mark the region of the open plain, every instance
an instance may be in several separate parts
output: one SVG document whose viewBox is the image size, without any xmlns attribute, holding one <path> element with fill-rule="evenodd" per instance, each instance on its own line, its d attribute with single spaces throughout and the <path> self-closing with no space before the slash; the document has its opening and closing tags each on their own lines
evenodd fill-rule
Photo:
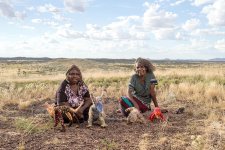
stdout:
<svg viewBox="0 0 225 150">
<path fill-rule="evenodd" d="M 120 150 L 125 149 L 136 150 L 148 150 L 152 149 L 167 150 L 174 149 L 179 150 L 190 149 L 225 150 L 225 62 L 187 61 L 152 61 L 156 68 L 155 74 L 159 84 L 156 89 L 158 102 L 161 108 L 167 109 L 169 113 L 165 113 L 166 122 L 148 122 L 147 125 L 139 124 L 132 124 L 127 125 L 125 120 L 121 114 L 116 112 L 118 108 L 118 98 L 123 95 L 126 95 L 127 85 L 129 78 L 133 72 L 133 67 L 134 59 L 49 59 L 28 60 L 0 60 L 0 83 L 0 149 L 4 150 L 27 149 L 52 149 L 69 150 L 73 149 L 80 150 Z M 54 98 L 55 92 L 61 82 L 65 77 L 65 72 L 73 63 L 80 67 L 85 82 L 88 86 L 90 91 L 96 95 L 100 94 L 102 90 L 106 91 L 104 103 L 104 108 L 107 116 L 106 118 L 107 128 L 102 128 L 96 124 L 91 128 L 86 128 L 87 123 L 85 121 L 78 129 L 74 125 L 66 128 L 66 132 L 61 132 L 58 130 L 53 130 L 53 120 L 49 116 L 47 112 L 42 106 L 45 102 L 54 103 Z M 180 107 L 184 107 L 184 112 L 180 113 L 175 113 Z M 150 112 L 143 114 L 147 118 Z"/>
</svg>

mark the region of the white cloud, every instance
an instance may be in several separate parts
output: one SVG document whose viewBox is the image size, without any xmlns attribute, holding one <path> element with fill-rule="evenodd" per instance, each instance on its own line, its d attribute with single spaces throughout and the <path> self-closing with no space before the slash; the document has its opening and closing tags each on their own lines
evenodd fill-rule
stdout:
<svg viewBox="0 0 225 150">
<path fill-rule="evenodd" d="M 73 30 L 69 28 L 59 28 L 56 33 L 57 35 L 65 38 L 73 38 L 71 39 L 83 38 L 84 36 L 85 35 L 81 32 Z"/>
<path fill-rule="evenodd" d="M 140 40 L 144 40 L 148 39 L 148 33 L 142 30 L 144 29 L 140 26 L 142 22 L 141 23 L 141 18 L 138 16 L 129 16 L 127 17 L 118 17 L 118 20 L 111 23 L 102 27 L 98 26 L 99 25 L 87 24 L 86 29 L 87 27 L 86 33 L 85 33 L 87 38 L 98 40 L 116 40 L 123 39 L 123 40 L 127 39 Z"/>
<path fill-rule="evenodd" d="M 53 57 L 62 55 L 61 51 L 65 45 L 61 43 L 59 44 L 56 39 L 55 41 L 56 36 L 51 34 L 47 34 L 47 33 L 39 37 L 33 37 L 27 38 L 22 36 L 16 40 L 1 40 L 0 47 L 0 54 L 1 56 L 12 57 L 18 56 L 33 57 Z M 65 53 L 65 51 L 62 51 L 63 52 Z"/>
<path fill-rule="evenodd" d="M 143 19 L 144 19 L 144 23 L 143 23 L 146 28 L 154 29 L 155 28 L 165 28 L 174 27 L 175 25 L 175 19 L 177 18 L 177 14 L 163 10 L 160 10 L 160 5 L 156 4 L 153 4 L 145 3 L 146 6 L 148 6 L 148 8 L 144 14 Z"/>
<path fill-rule="evenodd" d="M 199 6 L 206 4 L 212 3 L 214 0 L 194 0 L 194 3 L 193 1 L 192 5 Z"/>
<path fill-rule="evenodd" d="M 39 6 L 37 9 L 39 12 L 44 13 L 48 12 L 53 13 L 58 13 L 61 11 L 59 10 L 61 9 L 57 8 L 51 4 L 46 4 L 43 6 Z"/>
<path fill-rule="evenodd" d="M 66 10 L 68 10 L 70 12 L 84 12 L 86 7 L 87 7 L 90 0 L 63 0 L 64 2 L 64 3 Z"/>
<path fill-rule="evenodd" d="M 120 16 L 122 17 L 117 17 L 118 21 L 113 22 L 108 25 L 107 26 L 107 27 L 112 28 L 119 28 L 124 27 L 122 28 L 127 27 L 128 27 L 132 25 L 134 25 L 138 23 L 140 23 L 141 19 L 139 16 L 126 16 L 128 17 Z"/>
<path fill-rule="evenodd" d="M 59 23 L 54 21 L 52 21 L 48 19 L 32 19 L 31 22 L 36 24 L 40 24 L 47 25 L 54 27 L 59 25 Z"/>
<path fill-rule="evenodd" d="M 15 17 L 15 13 L 11 5 L 11 4 L 8 3 L 3 1 L 4 2 L 0 2 L 0 11 L 1 15 L 5 16 L 10 18 Z"/>
<path fill-rule="evenodd" d="M 32 19 L 31 22 L 34 23 L 42 23 L 42 19 Z"/>
<path fill-rule="evenodd" d="M 225 4 L 224 0 L 215 0 L 213 4 L 211 5 L 205 6 L 202 11 L 207 16 L 209 24 L 215 26 L 225 26 L 225 11 L 224 7 L 225 9 Z"/>
<path fill-rule="evenodd" d="M 8 18 L 12 18 L 23 19 L 26 17 L 25 11 L 21 12 L 15 11 L 12 4 L 11 5 L 10 1 L 0 1 L 0 16 L 4 16 Z"/>
<path fill-rule="evenodd" d="M 176 6 L 181 4 L 185 2 L 187 0 L 177 0 L 176 2 L 169 4 L 172 6 Z"/>
<path fill-rule="evenodd" d="M 87 29 L 86 33 L 89 38 L 92 39 L 108 40 L 112 38 L 112 37 L 107 31 L 108 29 L 106 27 L 103 29 L 99 26 L 98 25 L 88 24 L 86 26 Z"/>
<path fill-rule="evenodd" d="M 179 58 L 192 59 L 200 59 L 198 58 L 204 59 L 208 59 L 213 57 L 212 53 L 215 49 L 214 46 L 209 40 L 205 39 L 192 39 L 189 41 L 185 41 L 177 43 L 176 44 L 171 46 L 171 47 L 172 48 L 168 47 L 169 51 L 170 49 L 169 53 L 170 55 L 173 54 L 175 55 L 175 58 L 181 59 Z"/>
<path fill-rule="evenodd" d="M 191 35 L 196 36 L 207 36 L 205 37 L 210 36 L 225 36 L 225 32 L 220 30 L 221 29 L 215 28 L 206 28 L 204 29 L 197 29 L 191 32 Z"/>
<path fill-rule="evenodd" d="M 91 24 L 87 24 L 86 27 L 86 31 L 80 32 L 73 29 L 72 25 L 68 26 L 69 27 L 64 26 L 57 29 L 57 35 L 62 37 L 65 38 L 72 39 L 76 39 L 83 38 L 93 40 L 129 40 L 127 39 L 134 40 L 148 40 L 150 37 L 151 31 L 147 30 L 145 30 L 142 26 L 143 22 L 143 18 L 142 18 L 138 16 L 130 16 L 126 17 L 123 16 L 116 18 L 119 19 L 107 25 L 103 26 L 102 27 L 97 25 Z M 159 5 L 153 5 L 149 4 L 149 9 L 146 11 L 150 11 L 149 15 L 152 15 L 153 19 L 155 17 L 159 19 L 154 20 L 157 27 L 155 25 L 152 31 L 152 32 L 158 40 L 178 39 L 180 40 L 185 38 L 183 33 L 176 33 L 176 32 L 175 28 L 171 27 L 173 23 L 172 23 L 174 18 L 176 18 L 176 14 L 170 13 L 172 12 L 167 12 L 163 10 L 159 10 Z M 33 20 L 33 22 L 39 23 L 44 21 L 38 19 L 37 20 Z M 161 27 L 164 27 L 162 28 L 158 28 L 158 23 L 162 23 Z M 168 24 L 164 25 L 166 21 L 170 22 Z M 144 18 L 144 22 L 145 20 L 147 18 Z M 147 2 L 146 5 L 148 4 Z"/>
<path fill-rule="evenodd" d="M 139 41 L 121 40 L 117 41 L 105 40 L 101 41 L 99 40 L 95 41 L 87 39 L 79 38 L 81 39 L 67 39 L 61 38 L 55 34 L 46 33 L 40 37 L 33 37 L 29 39 L 16 41 L 17 42 L 10 42 L 6 43 L 2 42 L 0 44 L 0 55 L 4 57 L 7 52 L 7 56 L 13 57 L 14 56 L 20 56 L 21 52 L 23 56 L 28 57 L 64 57 L 89 58 L 87 57 L 94 58 L 92 57 L 99 58 L 125 58 L 136 57 L 135 53 L 138 48 L 139 56 L 147 56 L 149 52 L 145 50 L 148 42 Z M 130 53 L 132 55 L 126 55 Z M 126 49 L 123 48 L 126 47 Z"/>
<path fill-rule="evenodd" d="M 178 31 L 175 35 L 175 38 L 178 40 L 187 40 L 189 36 L 185 33 L 183 32 Z"/>
<path fill-rule="evenodd" d="M 173 28 L 160 28 L 162 29 L 154 30 L 151 32 L 156 36 L 154 37 L 158 40 L 170 40 L 175 39 L 175 35 L 176 37 L 175 33 L 175 29 Z"/>
<path fill-rule="evenodd" d="M 150 39 L 148 35 L 150 32 L 143 31 L 143 29 L 140 25 L 142 24 L 142 19 L 138 16 L 130 16 L 126 17 L 120 17 L 115 21 L 107 25 L 103 26 L 99 26 L 95 24 L 87 24 L 86 27 L 86 31 L 80 32 L 76 31 L 73 27 L 72 24 L 65 24 L 64 26 L 58 27 L 57 32 L 56 32 L 58 36 L 65 38 L 72 39 L 76 39 L 83 38 L 89 40 L 102 40 L 100 41 L 106 40 L 104 41 L 113 40 L 117 41 L 120 40 L 145 40 Z"/>
<path fill-rule="evenodd" d="M 129 34 L 128 31 L 122 28 L 118 28 L 118 24 L 111 23 L 113 24 L 110 24 L 106 26 L 100 27 L 96 25 L 89 24 L 87 25 L 87 29 L 86 33 L 89 38 L 91 39 L 100 40 L 104 40 L 127 39 L 129 38 Z M 120 27 L 122 27 L 121 25 Z"/>
<path fill-rule="evenodd" d="M 177 17 L 177 14 L 160 9 L 160 5 L 158 4 L 149 4 L 147 1 L 144 5 L 148 7 L 148 8 L 145 12 L 143 18 L 143 24 L 144 28 L 151 31 L 154 35 L 157 40 L 173 40 L 177 39 L 180 40 L 184 40 L 185 38 L 184 34 L 178 31 L 178 27 L 176 25 L 175 21 Z"/>
<path fill-rule="evenodd" d="M 202 51 L 207 50 L 213 47 L 213 46 L 212 42 L 209 42 L 209 40 L 203 39 L 191 39 L 191 44 L 189 48 L 190 48 L 190 50 Z"/>
<path fill-rule="evenodd" d="M 215 48 L 223 52 L 225 52 L 225 39 L 221 39 L 223 40 L 218 40 L 215 44 Z"/>
<path fill-rule="evenodd" d="M 69 22 L 73 19 L 70 18 L 67 18 L 63 16 L 62 15 L 57 13 L 58 14 L 54 13 L 56 14 L 53 14 L 53 19 L 57 20 L 55 21 L 65 22 Z"/>
<path fill-rule="evenodd" d="M 199 26 L 200 22 L 200 20 L 198 19 L 189 19 L 191 20 L 187 20 L 185 23 L 185 24 L 182 25 L 182 28 L 187 31 L 190 31 L 197 28 Z"/>
<path fill-rule="evenodd" d="M 16 11 L 15 14 L 16 18 L 21 19 L 21 20 L 25 19 L 26 15 L 26 12 L 25 11 L 21 12 Z"/>
<path fill-rule="evenodd" d="M 95 19 L 92 23 L 94 17 L 100 13 L 104 13 L 105 5 L 100 2 L 96 3 L 92 7 L 90 12 L 88 11 L 82 14 L 71 14 L 64 11 L 77 12 L 84 12 L 91 0 L 67 0 L 59 1 L 49 4 L 51 1 L 40 2 L 39 8 L 33 2 L 9 3 L 11 0 L 0 0 L 0 16 L 4 16 L 10 18 L 24 18 L 27 14 L 20 10 L 26 10 L 29 14 L 29 18 L 31 18 L 31 25 L 28 19 L 22 23 L 16 19 L 8 20 L 8 27 L 2 27 L 6 32 L 1 33 L 0 40 L 0 56 L 21 56 L 40 57 L 44 56 L 51 57 L 96 57 L 121 58 L 125 57 L 130 58 L 140 56 L 145 57 L 149 57 L 158 59 L 167 57 L 170 58 L 211 58 L 223 54 L 225 45 L 225 32 L 223 27 L 224 13 L 223 8 L 225 8 L 221 0 L 210 1 L 184 0 L 178 0 L 171 4 L 171 0 L 153 0 L 158 4 L 144 3 L 146 9 L 138 12 L 132 10 L 137 6 L 130 6 L 124 7 L 123 11 L 114 12 L 117 10 L 112 11 L 113 15 L 108 12 L 107 17 Z M 199 11 L 203 7 L 202 11 L 206 16 L 212 26 L 209 27 L 205 22 L 207 21 Z M 16 36 L 7 36 L 7 31 L 11 29 L 15 32 Z M 188 1 L 200 7 L 193 10 L 193 6 L 186 5 Z M 132 13 L 143 13 L 139 16 L 126 16 L 127 14 Z M 79 19 L 84 15 L 91 19 L 86 19 L 80 22 Z M 196 14 L 187 20 L 190 16 L 189 11 Z M 119 16 L 114 21 L 110 21 L 115 15 Z M 26 29 L 34 30 L 31 32 L 22 32 Z M 184 3 L 187 8 L 187 10 L 183 10 Z M 64 2 L 65 9 L 60 6 Z M 41 29 L 39 34 L 35 28 Z M 112 9 L 116 7 L 117 3 L 115 3 Z M 178 18 L 178 13 L 183 18 Z M 48 32 L 44 34 L 40 34 L 44 31 Z M 179 7 L 170 7 L 179 5 Z M 179 23 L 184 20 L 183 24 Z"/>
<path fill-rule="evenodd" d="M 35 28 L 32 26 L 24 25 L 20 27 L 24 29 L 34 30 Z"/>
<path fill-rule="evenodd" d="M 25 8 L 30 11 L 32 11 L 36 9 L 32 6 Z"/>
</svg>

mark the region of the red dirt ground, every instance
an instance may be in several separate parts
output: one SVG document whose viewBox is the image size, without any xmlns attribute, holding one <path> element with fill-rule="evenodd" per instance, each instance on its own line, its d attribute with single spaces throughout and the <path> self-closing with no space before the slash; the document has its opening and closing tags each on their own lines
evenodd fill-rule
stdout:
<svg viewBox="0 0 225 150">
<path fill-rule="evenodd" d="M 129 125 L 127 125 L 122 114 L 116 112 L 118 105 L 117 101 L 113 100 L 108 100 L 104 105 L 104 109 L 107 115 L 106 122 L 109 126 L 106 128 L 102 128 L 96 124 L 91 128 L 86 128 L 87 122 L 82 123 L 79 128 L 76 128 L 74 124 L 70 127 L 66 127 L 66 132 L 60 132 L 60 126 L 59 124 L 57 130 L 49 129 L 43 132 L 24 135 L 21 131 L 17 130 L 14 124 L 15 117 L 34 117 L 38 115 L 43 122 L 51 121 L 46 110 L 40 106 L 46 101 L 44 101 L 34 104 L 26 110 L 19 110 L 17 105 L 8 105 L 4 106 L 0 113 L 4 117 L 8 119 L 0 119 L 0 150 L 14 150 L 19 148 L 19 143 L 24 142 L 25 149 L 32 150 L 40 149 L 45 150 L 118 150 L 133 150 L 144 149 L 148 150 L 152 149 L 161 150 L 168 150 L 172 149 L 181 150 L 186 149 L 191 146 L 191 135 L 201 134 L 201 127 L 203 128 L 204 124 L 203 122 L 204 116 L 198 116 L 194 120 L 191 110 L 194 106 L 191 104 L 187 104 L 184 113 L 178 114 L 175 113 L 178 108 L 174 108 L 167 106 L 162 106 L 163 108 L 167 108 L 169 112 L 163 115 L 168 119 L 165 123 L 160 122 L 150 123 L 150 122 L 146 125 L 136 123 Z M 197 122 L 200 128 L 194 128 Z M 150 112 L 143 114 L 147 117 Z"/>
</svg>

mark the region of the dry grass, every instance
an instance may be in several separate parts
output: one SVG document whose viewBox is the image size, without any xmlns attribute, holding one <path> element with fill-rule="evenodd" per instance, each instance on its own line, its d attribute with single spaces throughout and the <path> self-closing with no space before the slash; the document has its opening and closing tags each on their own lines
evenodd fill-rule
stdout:
<svg viewBox="0 0 225 150">
<path fill-rule="evenodd" d="M 172 63 L 160 63 L 158 62 L 154 65 L 158 68 L 155 73 L 156 76 L 159 81 L 159 85 L 157 88 L 157 94 L 160 105 L 164 105 L 166 107 L 173 108 L 191 103 L 198 108 L 194 110 L 190 108 L 186 110 L 196 118 L 200 117 L 202 115 L 207 116 L 204 121 L 206 129 L 202 135 L 195 135 L 192 139 L 191 149 L 225 149 L 223 144 L 225 139 L 225 133 L 224 129 L 225 119 L 225 63 L 184 63 L 180 64 Z M 31 104 L 48 98 L 53 99 L 56 90 L 61 82 L 65 77 L 66 68 L 75 63 L 80 67 L 83 73 L 84 79 L 88 86 L 91 92 L 100 95 L 102 90 L 107 90 L 107 97 L 111 99 L 117 99 L 122 95 L 126 94 L 128 79 L 133 72 L 132 69 L 132 64 L 127 64 L 123 65 L 116 63 L 101 63 L 90 60 L 55 60 L 48 62 L 32 62 L 31 64 L 21 63 L 0 63 L 1 68 L 0 75 L 0 109 L 4 107 L 4 105 L 9 104 L 18 105 L 19 109 L 23 110 L 29 107 Z M 103 142 L 104 147 L 116 147 L 112 142 Z M 188 128 L 195 130 L 198 128 L 197 124 Z M 0 117 L 1 121 L 5 117 Z"/>
</svg>

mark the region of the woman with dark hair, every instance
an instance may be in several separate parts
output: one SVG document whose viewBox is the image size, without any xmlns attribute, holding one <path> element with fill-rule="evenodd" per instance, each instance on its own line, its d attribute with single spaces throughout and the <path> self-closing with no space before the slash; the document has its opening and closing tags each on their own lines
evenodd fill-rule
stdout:
<svg viewBox="0 0 225 150">
<path fill-rule="evenodd" d="M 128 91 L 127 96 L 122 96 L 119 100 L 121 108 L 122 113 L 126 116 L 129 114 L 125 112 L 125 109 L 129 107 L 135 107 L 143 113 L 151 109 L 150 105 L 152 100 L 156 108 L 157 107 L 158 107 L 155 90 L 155 85 L 157 85 L 157 81 L 153 72 L 155 68 L 149 60 L 141 58 L 137 58 L 134 65 L 135 74 L 132 75 L 128 86 Z"/>
<path fill-rule="evenodd" d="M 76 109 L 76 115 L 79 117 L 80 121 L 87 121 L 88 119 L 88 112 L 90 107 L 92 103 L 89 92 L 88 88 L 83 81 L 81 72 L 79 68 L 75 65 L 72 65 L 68 70 L 66 73 L 66 78 L 61 84 L 59 88 L 56 93 L 56 105 L 67 105 L 72 107 Z M 63 118 L 66 123 L 67 121 L 67 119 L 64 115 Z"/>
</svg>

